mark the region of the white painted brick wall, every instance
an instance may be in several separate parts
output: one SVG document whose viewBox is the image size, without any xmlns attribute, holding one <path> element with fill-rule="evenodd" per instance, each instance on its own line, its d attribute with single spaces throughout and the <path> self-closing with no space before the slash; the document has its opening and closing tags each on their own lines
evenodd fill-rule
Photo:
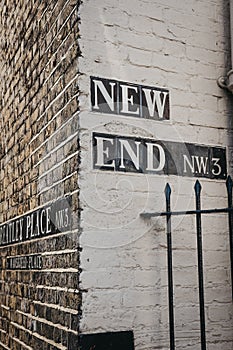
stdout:
<svg viewBox="0 0 233 350">
<path fill-rule="evenodd" d="M 80 129 L 81 161 L 79 182 L 82 211 L 81 221 L 82 233 L 80 240 L 83 250 L 81 256 L 81 285 L 84 290 L 81 326 L 81 331 L 85 333 L 130 330 L 134 331 L 136 350 L 169 349 L 165 223 L 163 219 L 142 220 L 139 215 L 142 211 L 160 211 L 165 209 L 164 190 L 167 181 L 172 185 L 172 207 L 177 210 L 194 208 L 194 179 L 171 176 L 160 176 L 140 174 L 121 174 L 108 171 L 104 172 L 93 170 L 92 151 L 92 132 L 145 137 L 182 142 L 189 142 L 217 146 L 229 146 L 232 135 L 228 131 L 230 114 L 228 95 L 217 86 L 216 79 L 226 73 L 226 63 L 229 59 L 227 9 L 223 0 L 187 0 L 183 1 L 163 0 L 89 0 L 82 4 L 80 10 L 81 23 L 80 28 L 82 57 L 79 62 L 80 76 Z M 206 296 L 206 323 L 208 348 L 230 350 L 233 345 L 232 327 L 233 313 L 231 300 L 230 267 L 227 221 L 225 215 L 211 216 L 203 219 L 203 238 Z M 175 319 L 177 342 L 177 349 L 200 349 L 195 218 L 180 217 L 173 220 Z M 171 93 L 171 120 L 162 122 L 91 112 L 90 93 L 90 75 L 154 86 L 167 87 Z M 225 181 L 202 180 L 203 192 L 202 207 L 209 208 L 227 205 Z"/>
</svg>

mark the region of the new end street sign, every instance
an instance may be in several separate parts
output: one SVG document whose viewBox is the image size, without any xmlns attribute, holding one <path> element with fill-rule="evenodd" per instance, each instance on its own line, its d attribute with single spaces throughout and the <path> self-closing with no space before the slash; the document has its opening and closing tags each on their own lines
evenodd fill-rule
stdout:
<svg viewBox="0 0 233 350">
<path fill-rule="evenodd" d="M 116 135 L 93 133 L 93 165 L 94 169 L 107 170 L 121 172 L 174 175 L 193 177 L 203 177 L 213 179 L 225 179 L 227 175 L 226 148 L 188 143 L 184 143 L 136 137 L 128 137 Z M 128 116 L 154 120 L 155 121 L 164 121 L 170 119 L 170 113 L 169 90 L 163 88 L 140 85 L 115 80 L 96 77 L 90 77 L 91 91 L 91 104 L 93 112 L 102 113 L 115 114 L 121 116 Z"/>
<path fill-rule="evenodd" d="M 155 87 L 151 87 L 124 82 L 94 77 L 91 77 L 91 97 L 92 111 L 100 113 L 105 113 L 136 117 L 157 120 L 166 120 L 170 119 L 169 108 L 169 91 L 166 89 Z"/>
<path fill-rule="evenodd" d="M 151 139 L 128 137 L 116 135 L 93 133 L 93 165 L 95 169 L 106 170 L 121 172 L 127 172 L 163 175 L 175 175 L 193 177 L 203 177 L 213 179 L 226 179 L 227 174 L 226 159 L 226 148 L 204 146 L 188 143 L 183 143 Z"/>
</svg>

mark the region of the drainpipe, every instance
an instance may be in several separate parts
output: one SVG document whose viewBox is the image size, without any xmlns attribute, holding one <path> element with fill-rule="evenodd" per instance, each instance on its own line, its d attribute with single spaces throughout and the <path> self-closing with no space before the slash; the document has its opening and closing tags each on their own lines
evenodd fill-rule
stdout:
<svg viewBox="0 0 233 350">
<path fill-rule="evenodd" d="M 231 70 L 228 72 L 226 77 L 221 77 L 217 79 L 218 85 L 222 88 L 227 89 L 233 93 L 233 0 L 230 0 L 230 26 L 231 44 Z"/>
</svg>

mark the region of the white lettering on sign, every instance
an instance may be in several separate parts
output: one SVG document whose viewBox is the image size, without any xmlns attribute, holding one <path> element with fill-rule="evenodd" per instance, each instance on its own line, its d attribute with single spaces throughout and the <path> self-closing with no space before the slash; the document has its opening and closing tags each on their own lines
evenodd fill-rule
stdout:
<svg viewBox="0 0 233 350">
<path fill-rule="evenodd" d="M 96 143 L 97 151 L 97 157 L 96 166 L 100 167 L 104 166 L 109 167 L 115 167 L 115 160 L 111 160 L 113 161 L 111 163 L 107 163 L 107 161 L 109 158 L 109 147 L 114 144 L 114 140 L 109 138 L 100 137 L 96 137 L 97 145 Z M 109 144 L 110 142 L 110 146 Z"/>
<path fill-rule="evenodd" d="M 8 222 L 4 224 L 0 225 L 0 246 L 23 242 L 29 240 L 46 236 L 60 232 L 65 232 L 71 227 L 70 196 L 56 201 L 47 206 L 38 209 L 25 215 L 22 217 Z"/>
<path fill-rule="evenodd" d="M 31 226 L 31 222 L 29 214 L 26 218 L 27 225 L 26 228 L 26 239 L 30 238 L 29 237 L 29 230 Z"/>
<path fill-rule="evenodd" d="M 146 143 L 147 147 L 147 166 L 146 170 L 150 171 L 154 171 L 158 172 L 163 170 L 165 165 L 166 160 L 165 156 L 165 152 L 161 145 L 152 143 Z M 154 167 L 155 159 L 154 152 L 154 148 L 157 148 L 159 152 L 159 161 L 157 161 L 157 167 Z"/>
<path fill-rule="evenodd" d="M 169 91 L 163 88 L 143 86 L 141 85 L 94 77 L 91 77 L 91 103 L 93 111 L 101 113 L 112 113 L 120 115 L 132 116 L 157 120 L 163 120 L 170 119 L 169 112 Z"/>
<path fill-rule="evenodd" d="M 140 156 L 139 151 L 139 147 L 141 143 L 136 141 L 135 143 L 136 149 L 136 154 L 133 150 L 131 146 L 127 140 L 119 140 L 121 146 L 120 147 L 120 160 L 121 160 L 120 164 L 120 168 L 125 168 L 124 148 L 126 150 L 129 156 L 129 158 L 133 163 L 136 169 L 139 170 L 139 164 L 140 160 L 139 158 Z"/>
<path fill-rule="evenodd" d="M 188 143 L 181 143 L 169 141 L 153 140 L 141 138 L 137 138 L 114 135 L 101 134 L 93 133 L 93 160 L 94 168 L 104 170 L 131 172 L 162 174 L 186 176 L 200 176 L 210 178 L 214 178 L 225 179 L 227 174 L 226 163 L 226 148 L 202 146 Z"/>
<path fill-rule="evenodd" d="M 187 173 L 187 164 L 189 168 L 194 175 L 195 172 L 194 159 L 192 156 L 192 161 L 189 160 L 189 156 L 185 155 L 183 155 L 184 161 L 184 173 Z"/>
<path fill-rule="evenodd" d="M 157 172 L 163 170 L 165 163 L 165 153 L 161 145 L 153 143 L 146 143 L 145 145 L 140 141 L 136 141 L 132 143 L 125 139 L 119 139 L 119 166 L 120 169 L 126 169 L 127 163 L 131 162 L 136 170 L 140 171 L 140 165 L 143 160 L 143 148 L 147 147 L 146 148 L 147 156 L 147 166 L 146 170 L 151 171 L 155 171 Z M 117 157 L 115 154 L 116 146 L 114 138 L 99 137 L 95 136 L 96 144 L 96 158 L 95 167 L 99 168 L 103 167 L 108 168 L 114 168 L 116 171 L 116 160 L 111 157 Z M 159 159 L 155 158 L 154 151 L 156 148 L 159 152 Z M 109 155 L 111 150 L 111 156 Z"/>
<path fill-rule="evenodd" d="M 48 208 L 44 208 L 33 213 L 29 215 L 27 215 L 26 220 L 27 224 L 26 229 L 26 237 L 28 240 L 29 236 L 31 238 L 39 237 L 46 234 L 46 235 L 50 233 L 51 232 L 50 223 L 50 216 L 49 214 L 51 209 L 49 206 Z"/>
<path fill-rule="evenodd" d="M 213 165 L 212 174 L 216 176 L 219 176 L 221 174 L 222 170 L 220 163 L 219 165 L 220 159 L 221 158 L 212 158 L 212 162 L 214 163 Z"/>
<path fill-rule="evenodd" d="M 134 97 L 134 96 L 130 90 L 134 90 L 138 95 L 138 87 L 135 86 L 121 85 L 120 86 L 122 90 L 122 107 L 121 111 L 123 114 L 127 114 L 130 113 L 135 114 L 139 116 L 139 106 L 138 108 L 135 102 Z M 130 110 L 130 105 L 131 107 L 136 106 L 134 111 L 132 108 Z"/>
<path fill-rule="evenodd" d="M 40 254 L 36 254 L 34 255 L 26 255 L 10 257 L 7 257 L 7 261 L 6 268 L 12 270 L 38 270 L 42 269 L 42 257 Z"/>
<path fill-rule="evenodd" d="M 52 233 L 50 232 L 52 231 L 51 224 L 51 208 L 50 206 L 46 208 L 46 234 Z"/>
<path fill-rule="evenodd" d="M 196 172 L 206 174 L 208 174 L 207 167 L 208 161 L 208 157 L 199 156 L 195 156 L 196 164 L 197 164 L 197 168 Z"/>
<path fill-rule="evenodd" d="M 143 93 L 144 92 L 146 99 L 147 106 L 149 113 L 150 117 L 153 117 L 155 113 L 156 107 L 157 109 L 159 118 L 162 119 L 164 118 L 164 112 L 167 96 L 168 98 L 168 92 L 165 92 L 161 91 L 142 88 Z M 153 100 L 151 94 L 151 93 L 153 93 Z"/>
<path fill-rule="evenodd" d="M 99 101 L 98 97 L 99 93 L 100 92 L 104 99 L 104 100 L 108 105 L 112 112 L 113 110 L 114 112 L 114 87 L 116 84 L 117 83 L 112 83 L 110 82 L 109 84 L 111 88 L 111 96 L 108 92 L 102 81 L 98 80 L 93 80 L 94 86 L 94 97 L 95 95 L 94 102 L 95 100 L 94 107 L 96 109 L 100 109 L 99 105 Z"/>
<path fill-rule="evenodd" d="M 187 165 L 193 174 L 195 173 L 204 174 L 208 174 L 208 163 L 209 159 L 208 157 L 198 156 L 191 156 L 191 162 L 189 159 L 186 155 L 183 155 L 184 161 L 184 172 L 187 173 Z"/>
<path fill-rule="evenodd" d="M 68 227 L 69 223 L 68 208 L 64 209 L 63 209 L 57 212 L 56 213 L 56 224 L 57 228 L 61 229 L 66 228 Z"/>
</svg>

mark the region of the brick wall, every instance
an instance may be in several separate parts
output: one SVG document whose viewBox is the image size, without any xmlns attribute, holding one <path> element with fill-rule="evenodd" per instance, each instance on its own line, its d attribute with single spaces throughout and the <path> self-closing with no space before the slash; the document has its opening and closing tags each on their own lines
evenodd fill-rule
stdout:
<svg viewBox="0 0 233 350">
<path fill-rule="evenodd" d="M 214 146 L 227 147 L 228 171 L 232 172 L 231 150 L 232 144 L 230 95 L 217 86 L 216 79 L 229 71 L 228 2 L 220 0 L 175 2 L 171 0 L 87 0 L 81 4 L 77 1 L 62 0 L 37 3 L 28 0 L 19 2 L 2 1 L 0 21 L 0 88 L 1 144 L 0 195 L 0 238 L 5 239 L 2 228 L 20 225 L 22 217 L 29 223 L 32 214 L 38 212 L 44 225 L 46 209 L 65 204 L 72 220 L 65 230 L 56 229 L 52 234 L 17 242 L 11 233 L 11 243 L 0 244 L 1 261 L 0 294 L 0 347 L 4 349 L 74 349 L 78 347 L 78 334 L 133 330 L 136 350 L 169 349 L 168 335 L 167 269 L 165 223 L 163 218 L 144 220 L 139 213 L 165 210 L 164 187 L 168 181 L 172 188 L 172 209 L 194 209 L 194 178 L 177 176 L 125 173 L 98 170 L 93 167 L 93 132 L 115 135 Z M 203 249 L 205 273 L 206 320 L 208 348 L 232 350 L 232 313 L 229 252 L 227 219 L 224 215 L 204 217 Z M 195 218 L 180 217 L 173 220 L 173 243 L 176 340 L 176 349 L 200 349 Z M 160 121 L 109 114 L 102 114 L 91 111 L 90 88 L 90 76 L 170 89 L 170 120 Z M 224 180 L 202 179 L 204 207 L 226 206 L 226 192 Z M 38 258 L 40 263 L 36 267 L 27 261 Z M 28 267 L 24 268 L 22 261 L 26 261 Z"/>
<path fill-rule="evenodd" d="M 232 141 L 230 126 L 230 95 L 218 87 L 216 81 L 219 76 L 225 75 L 229 67 L 228 3 L 221 0 L 206 1 L 140 0 L 98 0 L 84 2 L 80 8 L 80 45 L 82 56 L 79 61 L 80 76 L 79 85 L 82 93 L 80 97 L 81 162 L 80 171 L 80 202 L 83 209 L 81 217 L 82 232 L 80 243 L 83 249 L 81 255 L 81 286 L 86 291 L 83 295 L 81 331 L 85 333 L 134 330 L 136 349 L 169 349 L 166 244 L 165 223 L 163 218 L 143 220 L 139 213 L 165 210 L 164 188 L 168 181 L 172 188 L 172 209 L 177 210 L 194 209 L 195 203 L 193 187 L 195 179 L 187 177 L 113 172 L 93 169 L 93 132 L 130 137 L 140 137 L 213 146 L 225 146 L 229 152 Z M 230 266 L 227 217 L 213 216 L 204 218 L 203 248 L 205 276 L 207 346 L 212 349 L 232 350 L 232 310 L 230 280 Z M 175 323 L 177 340 L 176 349 L 200 349 L 199 317 L 195 217 L 174 217 L 173 247 L 175 296 Z M 170 96 L 170 121 L 157 121 L 91 111 L 90 90 L 90 76 L 112 79 L 150 86 L 169 88 Z M 220 180 L 201 179 L 203 196 L 202 207 L 209 208 L 227 206 L 225 182 Z M 228 152 L 228 165 L 232 162 Z"/>
<path fill-rule="evenodd" d="M 48 1 L 38 2 L 27 0 L 25 1 L 1 1 L 0 32 L 0 90 L 1 94 L 0 111 L 1 118 L 0 127 L 1 154 L 0 191 L 0 218 L 1 224 L 27 213 L 54 202 L 60 198 L 67 198 L 72 215 L 72 227 L 67 231 L 29 241 L 9 245 L 0 248 L 1 259 L 0 296 L 0 348 L 7 349 L 74 349 L 77 338 L 80 301 L 78 282 L 79 263 L 78 242 L 78 191 L 77 179 L 78 157 L 78 94 L 77 79 L 79 50 L 78 43 L 78 2 L 70 0 Z M 7 259 L 21 256 L 26 257 L 40 254 L 42 261 L 42 269 L 7 269 Z"/>
</svg>

